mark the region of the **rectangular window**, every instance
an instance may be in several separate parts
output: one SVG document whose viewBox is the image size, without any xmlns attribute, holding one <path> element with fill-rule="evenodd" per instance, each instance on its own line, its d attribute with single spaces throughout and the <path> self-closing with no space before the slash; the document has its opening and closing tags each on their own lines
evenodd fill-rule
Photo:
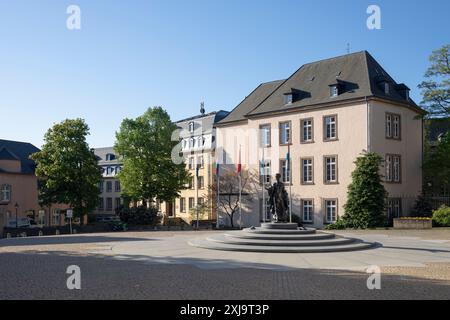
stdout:
<svg viewBox="0 0 450 320">
<path fill-rule="evenodd" d="M 186 198 L 180 198 L 180 212 L 186 212 Z"/>
<path fill-rule="evenodd" d="M 104 181 L 100 181 L 99 184 L 99 189 L 100 193 L 103 193 L 104 191 Z"/>
<path fill-rule="evenodd" d="M 120 181 L 116 180 L 118 181 L 115 181 L 115 192 L 121 192 L 121 188 Z"/>
<path fill-rule="evenodd" d="M 330 96 L 333 97 L 337 97 L 339 93 L 338 87 L 337 85 L 334 85 L 330 86 Z"/>
<path fill-rule="evenodd" d="M 330 200 L 325 200 L 326 218 L 326 222 L 328 223 L 332 223 L 336 222 L 337 216 L 337 200 L 335 199 L 328 199 Z"/>
<path fill-rule="evenodd" d="M 103 211 L 104 209 L 104 200 L 103 198 L 99 198 L 98 209 L 99 211 Z"/>
<path fill-rule="evenodd" d="M 195 190 L 195 185 L 194 181 L 195 181 L 194 179 L 196 178 L 192 177 L 191 178 L 189 182 L 189 186 L 188 184 L 189 189 L 193 190 L 194 188 Z"/>
<path fill-rule="evenodd" d="M 260 172 L 260 183 L 269 184 L 271 183 L 271 162 L 272 161 L 268 160 L 264 163 L 260 162 L 260 167 L 261 165 Z"/>
<path fill-rule="evenodd" d="M 301 204 L 302 212 L 303 222 L 313 222 L 313 200 L 309 199 L 303 199 L 301 200 Z"/>
<path fill-rule="evenodd" d="M 392 220 L 393 218 L 397 218 L 401 217 L 402 213 L 401 200 L 400 198 L 388 198 L 387 201 L 387 207 L 386 205 L 387 211 L 387 216 L 388 220 Z"/>
<path fill-rule="evenodd" d="M 118 209 L 121 205 L 121 198 L 115 198 L 115 209 Z"/>
<path fill-rule="evenodd" d="M 301 135 L 300 139 L 302 143 L 314 142 L 313 141 L 313 118 L 309 118 L 307 119 L 302 119 L 301 122 Z"/>
<path fill-rule="evenodd" d="M 283 179 L 281 179 L 283 183 L 290 183 L 291 179 L 291 164 L 289 160 L 289 162 L 285 159 L 284 159 L 280 161 L 281 177 Z"/>
<path fill-rule="evenodd" d="M 387 113 L 386 112 L 385 121 L 385 130 L 386 138 L 391 139 L 397 139 L 397 140 L 401 139 L 401 116 L 397 114 Z"/>
<path fill-rule="evenodd" d="M 324 116 L 324 140 L 326 141 L 333 140 L 337 139 L 337 115 L 332 115 L 328 116 Z"/>
<path fill-rule="evenodd" d="M 289 122 L 283 122 L 279 124 L 280 134 L 280 145 L 285 145 L 291 143 L 291 123 Z"/>
<path fill-rule="evenodd" d="M 204 189 L 204 178 L 203 176 L 199 176 L 197 180 L 198 188 L 199 189 Z"/>
<path fill-rule="evenodd" d="M 204 205 L 204 198 L 200 197 L 199 199 L 198 197 L 198 206 L 200 206 L 200 207 Z"/>
<path fill-rule="evenodd" d="M 194 170 L 195 166 L 194 165 L 194 157 L 189 157 L 188 160 L 188 166 L 189 170 Z"/>
<path fill-rule="evenodd" d="M 106 192 L 112 192 L 112 181 L 107 181 L 106 184 Z"/>
<path fill-rule="evenodd" d="M 5 184 L 1 186 L 0 195 L 0 201 L 3 202 L 9 202 L 11 199 L 11 185 Z"/>
<path fill-rule="evenodd" d="M 269 125 L 261 125 L 260 128 L 260 146 L 263 147 L 270 147 L 271 143 L 271 126 Z"/>
<path fill-rule="evenodd" d="M 191 197 L 189 199 L 189 209 L 193 209 L 195 206 L 195 198 Z"/>
<path fill-rule="evenodd" d="M 401 182 L 401 157 L 402 156 L 398 155 L 387 154 L 385 158 L 385 180 L 386 182 L 399 183 Z"/>
<path fill-rule="evenodd" d="M 203 156 L 199 156 L 197 159 L 197 162 L 200 168 L 204 168 L 204 158 Z"/>
<path fill-rule="evenodd" d="M 112 211 L 113 207 L 113 199 L 109 197 L 106 200 L 106 210 L 108 211 Z"/>
<path fill-rule="evenodd" d="M 301 161 L 301 180 L 302 184 L 313 184 L 313 158 L 302 158 Z"/>
<path fill-rule="evenodd" d="M 324 168 L 325 183 L 337 183 L 338 181 L 337 168 L 337 156 L 326 156 L 325 155 L 324 160 L 325 170 Z"/>
</svg>

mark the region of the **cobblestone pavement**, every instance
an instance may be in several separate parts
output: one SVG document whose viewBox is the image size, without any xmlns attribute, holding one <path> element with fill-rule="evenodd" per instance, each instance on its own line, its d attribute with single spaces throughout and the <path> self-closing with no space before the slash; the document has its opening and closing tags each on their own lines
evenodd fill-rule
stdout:
<svg viewBox="0 0 450 320">
<path fill-rule="evenodd" d="M 337 232 L 342 234 L 380 243 L 379 248 L 354 252 L 310 254 L 276 254 L 225 252 L 190 247 L 187 242 L 194 237 L 203 237 L 212 232 L 132 232 L 0 240 L 0 299 L 256 299 L 450 299 L 450 240 L 446 232 L 406 233 L 394 231 L 377 230 L 365 232 Z M 372 264 L 381 266 L 381 290 L 369 290 L 366 285 L 368 276 L 364 270 Z M 68 290 L 66 286 L 67 275 L 66 270 L 69 265 L 78 265 L 81 269 L 81 290 Z"/>
</svg>

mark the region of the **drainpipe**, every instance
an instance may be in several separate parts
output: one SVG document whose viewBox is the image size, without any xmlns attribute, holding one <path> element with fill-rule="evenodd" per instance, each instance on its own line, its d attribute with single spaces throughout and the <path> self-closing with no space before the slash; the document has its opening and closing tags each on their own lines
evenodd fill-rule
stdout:
<svg viewBox="0 0 450 320">
<path fill-rule="evenodd" d="M 370 135 L 371 131 L 370 114 L 370 106 L 366 95 L 365 98 L 365 99 L 367 111 L 367 146 L 368 152 L 371 152 L 371 140 L 370 142 L 371 137 Z"/>
</svg>

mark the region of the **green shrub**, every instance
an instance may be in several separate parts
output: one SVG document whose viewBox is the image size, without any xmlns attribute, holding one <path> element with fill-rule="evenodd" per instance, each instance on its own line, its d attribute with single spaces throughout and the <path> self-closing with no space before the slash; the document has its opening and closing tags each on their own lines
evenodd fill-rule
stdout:
<svg viewBox="0 0 450 320">
<path fill-rule="evenodd" d="M 157 214 L 158 212 L 156 207 L 147 208 L 143 206 L 135 207 L 130 208 L 121 206 L 117 211 L 120 217 L 121 221 L 133 225 L 155 225 L 159 223 L 162 218 Z"/>
<path fill-rule="evenodd" d="M 432 206 L 428 200 L 424 195 L 419 195 L 415 202 L 412 212 L 413 215 L 419 217 L 431 217 L 432 215 L 433 210 Z"/>
<path fill-rule="evenodd" d="M 325 229 L 328 230 L 342 230 L 347 228 L 347 223 L 343 219 L 339 219 L 335 222 L 337 223 L 327 225 Z"/>
<path fill-rule="evenodd" d="M 450 226 L 450 207 L 443 205 L 438 209 L 433 212 L 433 214 L 432 218 L 435 223 L 440 226 Z"/>
</svg>

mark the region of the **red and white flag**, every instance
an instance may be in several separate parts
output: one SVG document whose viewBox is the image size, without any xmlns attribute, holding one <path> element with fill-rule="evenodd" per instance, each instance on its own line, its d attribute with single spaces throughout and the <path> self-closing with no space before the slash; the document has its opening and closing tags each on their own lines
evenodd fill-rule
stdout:
<svg viewBox="0 0 450 320">
<path fill-rule="evenodd" d="M 240 145 L 239 152 L 239 157 L 238 162 L 237 171 L 240 175 L 241 171 L 241 147 Z"/>
</svg>

